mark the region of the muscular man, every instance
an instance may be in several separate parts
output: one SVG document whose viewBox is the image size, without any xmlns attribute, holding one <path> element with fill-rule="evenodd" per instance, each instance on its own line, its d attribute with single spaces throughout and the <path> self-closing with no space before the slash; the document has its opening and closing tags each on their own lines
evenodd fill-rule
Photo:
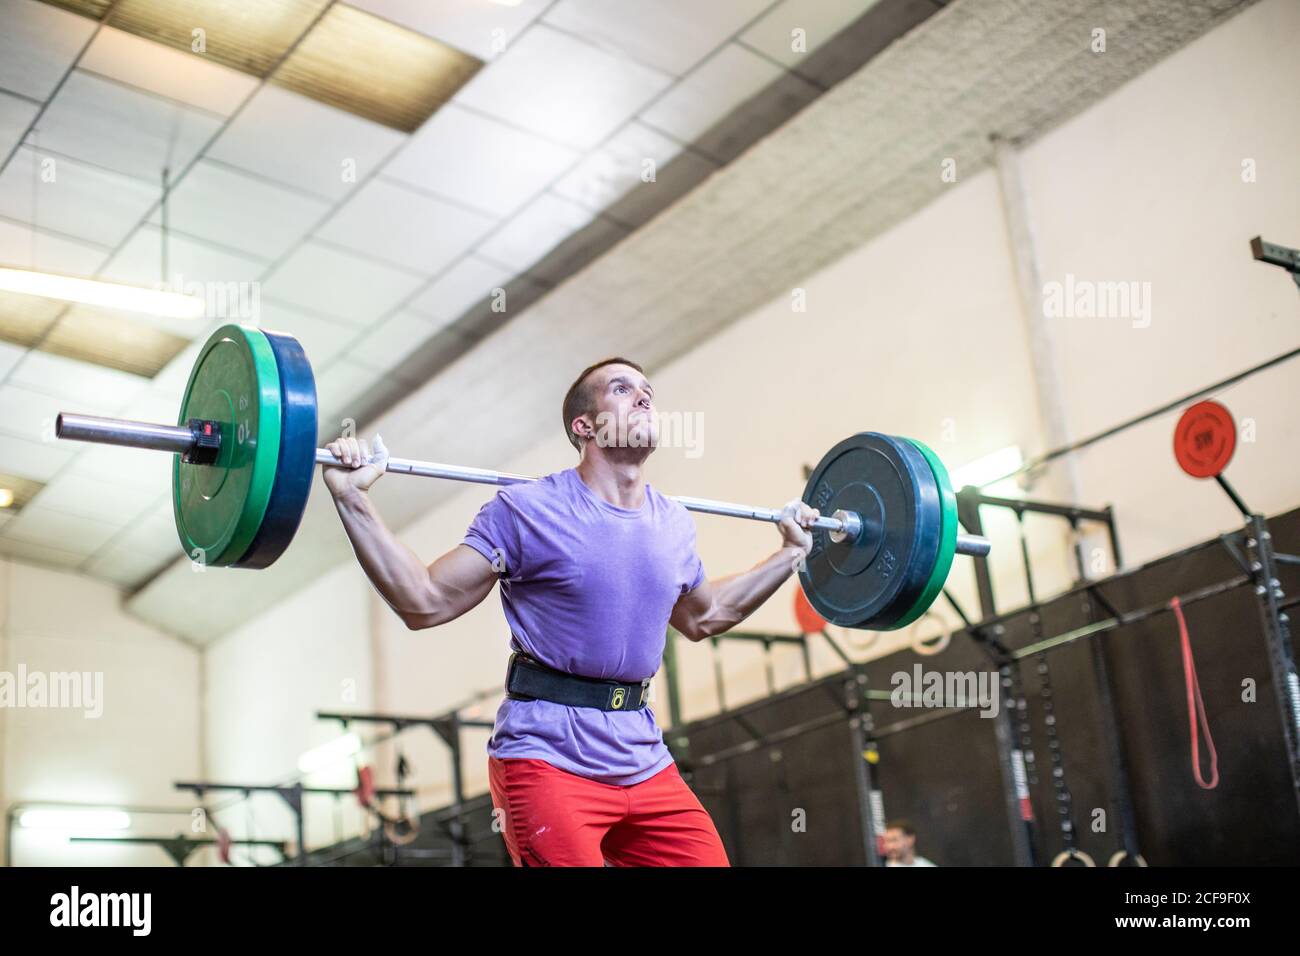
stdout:
<svg viewBox="0 0 1300 956">
<path fill-rule="evenodd" d="M 649 680 L 659 670 L 668 623 L 693 642 L 718 634 L 742 622 L 787 580 L 813 543 L 807 529 L 819 512 L 795 502 L 779 526 L 783 545 L 749 571 L 709 582 L 696 552 L 694 523 L 687 510 L 645 483 L 641 469 L 658 442 L 653 390 L 638 364 L 614 357 L 586 368 L 569 389 L 562 406 L 565 433 L 580 455 L 578 465 L 532 482 L 504 487 L 480 510 L 462 543 L 427 566 L 383 525 L 366 492 L 382 473 L 387 454 L 378 440 L 371 464 L 365 443 L 348 437 L 327 446 L 348 468 L 326 468 L 323 474 L 360 564 L 381 595 L 410 629 L 429 628 L 451 621 L 480 603 L 500 580 L 503 610 L 513 638 L 507 688 L 488 747 L 490 787 L 494 805 L 503 816 L 505 842 L 515 865 L 728 865 L 714 823 L 678 773 L 645 695 Z"/>
</svg>

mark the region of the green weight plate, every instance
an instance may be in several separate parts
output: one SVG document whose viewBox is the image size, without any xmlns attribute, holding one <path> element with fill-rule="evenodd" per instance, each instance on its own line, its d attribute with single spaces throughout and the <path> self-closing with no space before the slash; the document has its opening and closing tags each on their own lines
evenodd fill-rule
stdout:
<svg viewBox="0 0 1300 956">
<path fill-rule="evenodd" d="M 914 439 L 905 439 L 912 443 L 928 461 L 940 491 L 940 503 L 942 510 L 942 526 L 939 555 L 924 589 L 916 602 L 897 623 L 895 627 L 903 627 L 918 619 L 934 602 L 946 582 L 954 558 L 959 527 L 956 498 L 946 468 L 936 454 L 926 444 Z"/>
<path fill-rule="evenodd" d="M 215 331 L 205 344 L 191 373 L 177 423 L 182 424 L 193 418 L 218 421 L 223 436 L 218 459 L 211 465 L 187 464 L 177 455 L 173 472 L 173 506 L 178 535 L 188 557 L 212 566 L 232 566 L 248 549 L 261 526 L 276 478 L 281 436 L 281 388 L 275 355 L 264 333 L 257 329 L 230 324 Z"/>
</svg>

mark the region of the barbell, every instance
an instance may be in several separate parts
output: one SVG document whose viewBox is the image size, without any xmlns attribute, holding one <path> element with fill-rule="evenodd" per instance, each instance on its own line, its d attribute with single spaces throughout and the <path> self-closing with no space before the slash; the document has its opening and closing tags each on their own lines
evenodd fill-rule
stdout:
<svg viewBox="0 0 1300 956">
<path fill-rule="evenodd" d="M 318 424 L 314 374 L 300 343 L 288 334 L 231 324 L 216 330 L 204 345 L 189 376 L 176 426 L 65 413 L 56 416 L 58 438 L 173 452 L 173 512 L 180 542 L 189 558 L 214 567 L 267 568 L 284 552 L 297 530 L 305 510 L 316 465 L 342 465 L 328 450 L 316 447 Z M 955 554 L 987 555 L 990 547 L 986 538 L 959 533 L 955 496 L 942 461 L 922 442 L 866 431 L 841 441 L 826 454 L 808 478 L 802 500 L 823 513 L 813 524 L 813 546 L 798 575 L 810 603 L 827 622 L 878 631 L 902 627 L 921 616 L 941 591 Z M 500 486 L 535 481 L 533 477 L 462 466 L 389 457 L 386 472 Z M 679 496 L 673 499 L 694 512 L 770 522 L 782 521 L 784 510 Z"/>
</svg>

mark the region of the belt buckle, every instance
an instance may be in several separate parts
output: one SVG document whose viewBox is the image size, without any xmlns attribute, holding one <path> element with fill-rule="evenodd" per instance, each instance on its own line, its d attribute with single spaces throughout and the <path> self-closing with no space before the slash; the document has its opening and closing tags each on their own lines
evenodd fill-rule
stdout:
<svg viewBox="0 0 1300 956">
<path fill-rule="evenodd" d="M 645 678 L 641 683 L 641 693 L 638 705 L 639 706 L 643 705 L 647 699 L 649 687 L 651 682 L 651 678 Z"/>
<path fill-rule="evenodd" d="M 527 655 L 516 651 L 512 651 L 508 663 L 506 676 L 504 684 L 504 688 L 506 692 L 506 697 L 512 700 L 534 700 L 535 698 L 529 696 L 516 693 L 511 690 L 511 681 L 517 669 L 518 663 L 522 660 L 528 660 Z"/>
</svg>

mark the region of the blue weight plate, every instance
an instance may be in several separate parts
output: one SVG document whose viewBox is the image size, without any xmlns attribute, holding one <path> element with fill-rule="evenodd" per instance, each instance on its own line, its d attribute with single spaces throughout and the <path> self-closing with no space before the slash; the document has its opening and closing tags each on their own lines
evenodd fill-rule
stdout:
<svg viewBox="0 0 1300 956">
<path fill-rule="evenodd" d="M 296 533 L 304 513 L 314 477 L 317 433 L 317 400 L 313 372 L 303 349 L 296 339 L 284 333 L 263 331 L 273 350 L 281 382 L 281 438 L 275 480 L 263 520 L 253 541 L 234 567 L 259 569 L 269 566 L 283 553 Z"/>
<path fill-rule="evenodd" d="M 888 629 L 916 602 L 928 581 L 939 551 L 942 513 L 931 468 L 919 451 L 907 441 L 869 432 L 856 434 L 834 446 L 811 473 L 802 499 L 828 516 L 837 510 L 857 511 L 862 517 L 866 531 L 855 541 L 832 542 L 826 530 L 815 530 L 813 548 L 800 574 L 801 585 L 814 609 L 830 623 L 857 628 Z"/>
</svg>

